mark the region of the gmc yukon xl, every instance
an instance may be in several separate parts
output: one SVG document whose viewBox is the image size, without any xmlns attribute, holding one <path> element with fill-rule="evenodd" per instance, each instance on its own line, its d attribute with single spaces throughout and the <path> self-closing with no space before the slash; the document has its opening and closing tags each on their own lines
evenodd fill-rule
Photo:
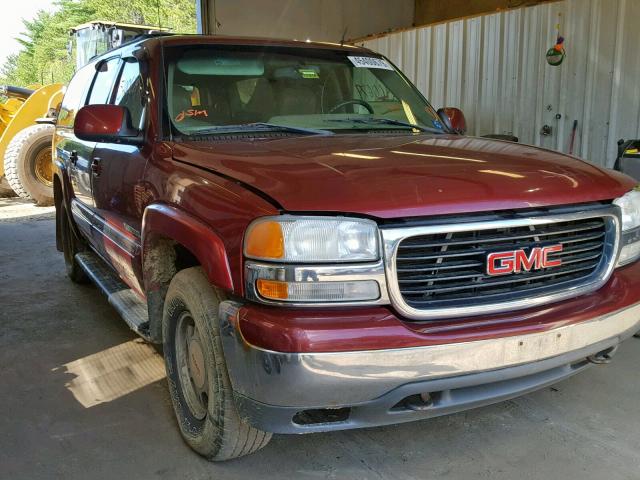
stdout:
<svg viewBox="0 0 640 480">
<path fill-rule="evenodd" d="M 640 329 L 640 194 L 633 179 L 562 154 L 509 142 L 464 136 L 464 116 L 455 108 L 435 110 L 391 62 L 372 51 L 345 45 L 204 36 L 147 36 L 97 57 L 75 74 L 60 106 L 54 139 L 57 248 L 63 253 L 69 277 L 76 282 L 93 280 L 132 329 L 149 341 L 162 344 L 172 402 L 183 438 L 195 451 L 214 461 L 245 455 L 265 446 L 273 433 L 305 433 L 374 426 L 424 419 L 501 401 L 551 384 L 611 358 L 620 342 Z"/>
</svg>

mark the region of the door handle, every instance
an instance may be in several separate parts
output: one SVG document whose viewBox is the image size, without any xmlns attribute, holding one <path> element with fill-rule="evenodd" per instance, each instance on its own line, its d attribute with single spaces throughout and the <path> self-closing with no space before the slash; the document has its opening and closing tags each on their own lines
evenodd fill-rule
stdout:
<svg viewBox="0 0 640 480">
<path fill-rule="evenodd" d="M 73 166 L 76 166 L 78 160 L 78 156 L 77 151 L 71 151 L 70 154 L 69 158 L 70 162 Z"/>
<path fill-rule="evenodd" d="M 100 176 L 101 172 L 101 159 L 97 157 L 92 158 L 91 167 L 91 171 L 93 175 L 97 177 Z"/>
</svg>

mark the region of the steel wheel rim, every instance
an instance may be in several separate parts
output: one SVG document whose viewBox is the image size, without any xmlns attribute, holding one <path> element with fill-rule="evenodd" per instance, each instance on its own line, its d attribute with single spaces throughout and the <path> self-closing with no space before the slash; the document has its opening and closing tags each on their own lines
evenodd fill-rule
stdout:
<svg viewBox="0 0 640 480">
<path fill-rule="evenodd" d="M 208 383 L 208 375 L 202 339 L 193 318 L 189 312 L 183 312 L 178 319 L 176 328 L 175 345 L 178 377 L 185 402 L 193 417 L 201 421 L 206 417 L 209 398 Z"/>
<path fill-rule="evenodd" d="M 48 187 L 52 187 L 53 173 L 52 151 L 51 147 L 47 147 L 40 150 L 36 156 L 34 162 L 34 172 L 38 181 Z"/>
</svg>

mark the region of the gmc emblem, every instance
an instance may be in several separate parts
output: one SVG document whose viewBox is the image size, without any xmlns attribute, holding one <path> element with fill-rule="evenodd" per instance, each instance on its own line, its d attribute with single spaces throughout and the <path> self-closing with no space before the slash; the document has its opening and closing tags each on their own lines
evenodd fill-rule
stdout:
<svg viewBox="0 0 640 480">
<path fill-rule="evenodd" d="M 492 276 L 508 274 L 559 266 L 563 263 L 561 259 L 549 259 L 549 255 L 553 253 L 562 252 L 563 248 L 562 244 L 549 246 L 532 248 L 528 256 L 524 249 L 510 251 L 490 253 L 487 257 L 487 274 Z"/>
</svg>

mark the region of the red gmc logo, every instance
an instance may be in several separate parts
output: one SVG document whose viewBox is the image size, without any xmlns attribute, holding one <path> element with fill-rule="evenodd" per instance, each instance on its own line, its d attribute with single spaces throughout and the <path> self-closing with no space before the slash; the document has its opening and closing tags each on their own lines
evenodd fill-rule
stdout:
<svg viewBox="0 0 640 480">
<path fill-rule="evenodd" d="M 562 244 L 549 246 L 532 248 L 529 255 L 522 249 L 511 251 L 490 253 L 487 257 L 487 274 L 492 276 L 497 275 L 502 275 L 559 266 L 563 263 L 561 259 L 548 259 L 549 255 L 552 253 L 562 252 L 563 248 Z"/>
</svg>

